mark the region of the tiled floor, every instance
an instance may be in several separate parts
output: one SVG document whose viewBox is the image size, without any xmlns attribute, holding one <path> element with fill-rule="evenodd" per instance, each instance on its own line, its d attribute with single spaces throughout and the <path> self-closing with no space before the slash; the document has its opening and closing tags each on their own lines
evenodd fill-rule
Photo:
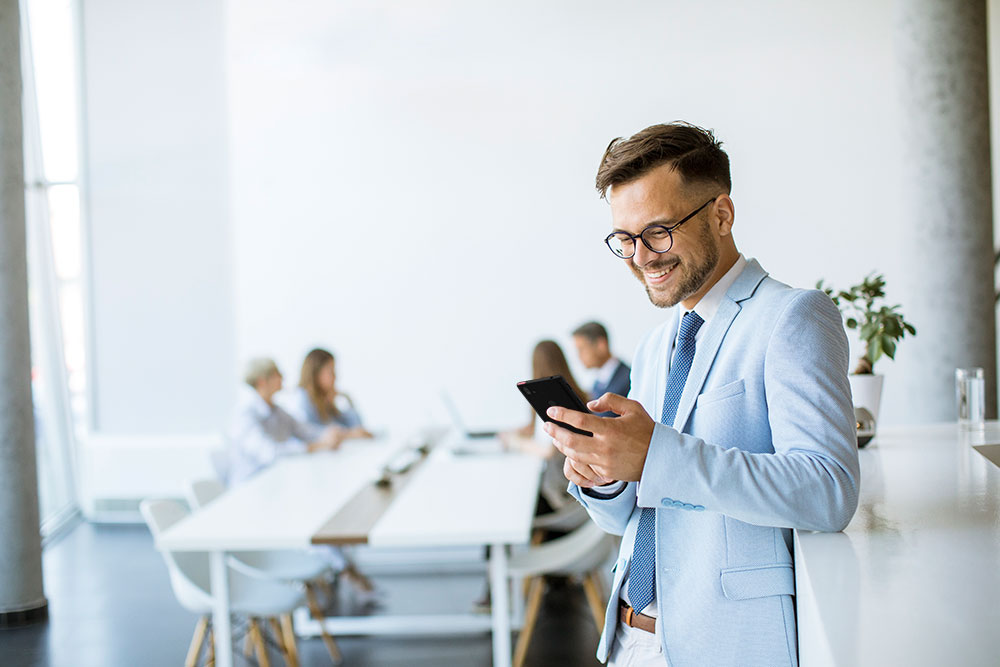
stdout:
<svg viewBox="0 0 1000 667">
<path fill-rule="evenodd" d="M 47 548 L 44 557 L 45 587 L 49 602 L 49 620 L 44 624 L 0 631 L 0 665 L 7 667 L 117 667 L 182 665 L 197 617 L 179 606 L 170 588 L 166 568 L 145 526 L 98 526 L 82 524 Z M 553 585 L 546 596 L 528 655 L 529 666 L 597 665 L 594 655 L 598 638 L 581 590 L 576 585 Z M 346 665 L 486 666 L 491 664 L 491 638 L 485 634 L 430 638 L 392 637 L 338 637 Z M 467 574 L 448 576 L 381 576 L 375 582 L 385 593 L 385 601 L 374 613 L 407 612 L 433 601 L 433 611 L 466 612 L 482 591 L 484 576 Z M 304 665 L 330 665 L 330 660 L 320 639 L 300 640 L 300 654 Z M 350 590 L 340 590 L 341 597 L 350 605 Z M 248 664 L 238 657 L 236 665 Z"/>
</svg>

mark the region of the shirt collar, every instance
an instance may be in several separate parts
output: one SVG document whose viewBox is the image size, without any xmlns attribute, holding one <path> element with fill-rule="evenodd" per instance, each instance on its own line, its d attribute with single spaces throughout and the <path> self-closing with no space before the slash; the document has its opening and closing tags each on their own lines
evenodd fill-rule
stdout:
<svg viewBox="0 0 1000 667">
<path fill-rule="evenodd" d="M 619 362 L 616 357 L 612 356 L 596 371 L 595 380 L 600 383 L 605 385 L 610 381 L 618 367 Z"/>
<path fill-rule="evenodd" d="M 693 309 L 702 319 L 707 324 L 715 314 L 729 289 L 746 267 L 748 263 L 743 255 L 740 253 L 735 263 L 698 302 Z M 681 317 L 689 311 L 685 310 L 681 313 Z"/>
</svg>

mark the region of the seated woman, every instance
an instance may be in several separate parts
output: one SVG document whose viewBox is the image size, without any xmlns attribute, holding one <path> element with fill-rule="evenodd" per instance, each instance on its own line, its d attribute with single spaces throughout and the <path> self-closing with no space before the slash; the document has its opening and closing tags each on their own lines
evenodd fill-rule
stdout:
<svg viewBox="0 0 1000 667">
<path fill-rule="evenodd" d="M 274 396 L 282 388 L 282 376 L 274 361 L 265 357 L 249 361 L 244 379 L 247 386 L 240 395 L 238 405 L 226 434 L 228 458 L 227 483 L 231 485 L 241 482 L 272 463 L 278 456 L 336 449 L 344 438 L 343 430 L 306 424 L 296 419 L 274 402 Z"/>
<path fill-rule="evenodd" d="M 532 410 L 530 422 L 517 430 L 501 434 L 501 438 L 507 447 L 533 452 L 545 458 L 546 462 L 541 485 L 539 504 L 536 514 L 543 514 L 561 507 L 573 498 L 566 491 L 568 483 L 563 473 L 564 456 L 551 443 L 551 439 L 540 430 L 541 421 Z M 580 389 L 572 374 L 565 356 L 560 346 L 553 340 L 543 340 L 535 345 L 532 356 L 532 374 L 534 379 L 557 375 L 563 376 L 576 395 L 585 403 L 589 400 L 588 394 Z"/>
<path fill-rule="evenodd" d="M 343 439 L 358 438 L 371 438 L 372 434 L 363 428 L 360 418 L 350 398 L 336 389 L 336 368 L 334 355 L 326 350 L 318 348 L 310 351 L 306 356 L 302 365 L 299 385 L 287 400 L 286 407 L 289 413 L 300 421 L 316 427 L 330 427 L 338 429 Z"/>
</svg>

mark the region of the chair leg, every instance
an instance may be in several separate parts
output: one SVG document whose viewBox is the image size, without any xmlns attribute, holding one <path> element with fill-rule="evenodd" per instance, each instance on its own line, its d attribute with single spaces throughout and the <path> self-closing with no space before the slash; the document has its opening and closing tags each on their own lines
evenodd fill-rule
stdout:
<svg viewBox="0 0 1000 667">
<path fill-rule="evenodd" d="M 343 573 L 357 587 L 364 592 L 368 592 L 374 590 L 374 585 L 368 577 L 359 571 L 353 563 L 348 563 L 348 565 L 344 568 Z"/>
<path fill-rule="evenodd" d="M 296 639 L 291 614 L 285 614 L 280 617 L 280 624 L 283 637 L 283 642 L 286 652 L 286 662 L 289 667 L 298 667 L 298 657 Z"/>
<path fill-rule="evenodd" d="M 274 635 L 275 642 L 279 650 L 282 654 L 284 656 L 286 652 L 283 635 L 278 621 L 277 617 L 270 617 L 268 620 Z"/>
<path fill-rule="evenodd" d="M 253 637 L 248 626 L 247 634 L 244 639 L 244 647 L 243 652 L 245 657 L 250 658 L 252 657 L 254 648 Z M 251 618 L 248 622 L 251 628 L 254 622 Z"/>
<path fill-rule="evenodd" d="M 269 667 L 269 662 L 267 654 L 267 647 L 262 635 L 260 626 L 256 618 L 250 619 L 250 627 L 248 635 L 251 639 L 256 650 L 258 658 L 258 664 L 262 667 Z"/>
<path fill-rule="evenodd" d="M 584 589 L 596 626 L 599 636 L 603 631 L 603 627 L 605 619 L 605 602 L 602 597 L 599 584 L 595 572 L 589 572 L 583 578 L 583 583 Z"/>
<path fill-rule="evenodd" d="M 215 663 L 215 653 L 214 632 L 210 622 L 208 633 L 208 641 L 209 645 L 208 658 L 205 667 L 214 667 Z"/>
<path fill-rule="evenodd" d="M 320 589 L 328 602 L 332 602 L 334 597 L 334 590 L 330 583 L 323 575 L 312 581 L 320 588 Z"/>
<path fill-rule="evenodd" d="M 196 667 L 201 650 L 205 637 L 208 624 L 208 616 L 202 616 L 198 620 L 185 662 L 185 667 Z"/>
<path fill-rule="evenodd" d="M 522 667 L 523 665 L 537 618 L 544 589 L 544 579 L 541 575 L 531 579 L 524 622 L 516 644 L 513 663 L 513 667 Z"/>
<path fill-rule="evenodd" d="M 311 586 L 307 584 L 305 591 L 308 604 L 312 615 L 320 624 L 321 636 L 335 665 L 342 662 L 342 655 L 335 641 L 329 634 L 326 629 L 322 612 L 317 602 L 315 594 Z"/>
</svg>

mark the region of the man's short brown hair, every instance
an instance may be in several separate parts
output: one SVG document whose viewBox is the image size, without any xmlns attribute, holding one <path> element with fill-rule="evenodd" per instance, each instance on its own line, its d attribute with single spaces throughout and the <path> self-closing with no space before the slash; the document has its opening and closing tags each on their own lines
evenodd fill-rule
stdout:
<svg viewBox="0 0 1000 667">
<path fill-rule="evenodd" d="M 655 168 L 670 163 L 686 184 L 715 183 L 722 187 L 728 194 L 731 190 L 729 159 L 712 131 L 685 122 L 677 121 L 672 123 L 653 125 L 627 138 L 617 138 L 611 141 L 602 158 L 596 179 L 596 188 L 603 199 L 610 187 L 636 180 Z"/>
<path fill-rule="evenodd" d="M 583 324 L 576 328 L 571 335 L 582 337 L 592 344 L 596 343 L 600 340 L 608 341 L 608 334 L 606 328 L 600 323 L 595 321 L 591 321 Z"/>
</svg>

